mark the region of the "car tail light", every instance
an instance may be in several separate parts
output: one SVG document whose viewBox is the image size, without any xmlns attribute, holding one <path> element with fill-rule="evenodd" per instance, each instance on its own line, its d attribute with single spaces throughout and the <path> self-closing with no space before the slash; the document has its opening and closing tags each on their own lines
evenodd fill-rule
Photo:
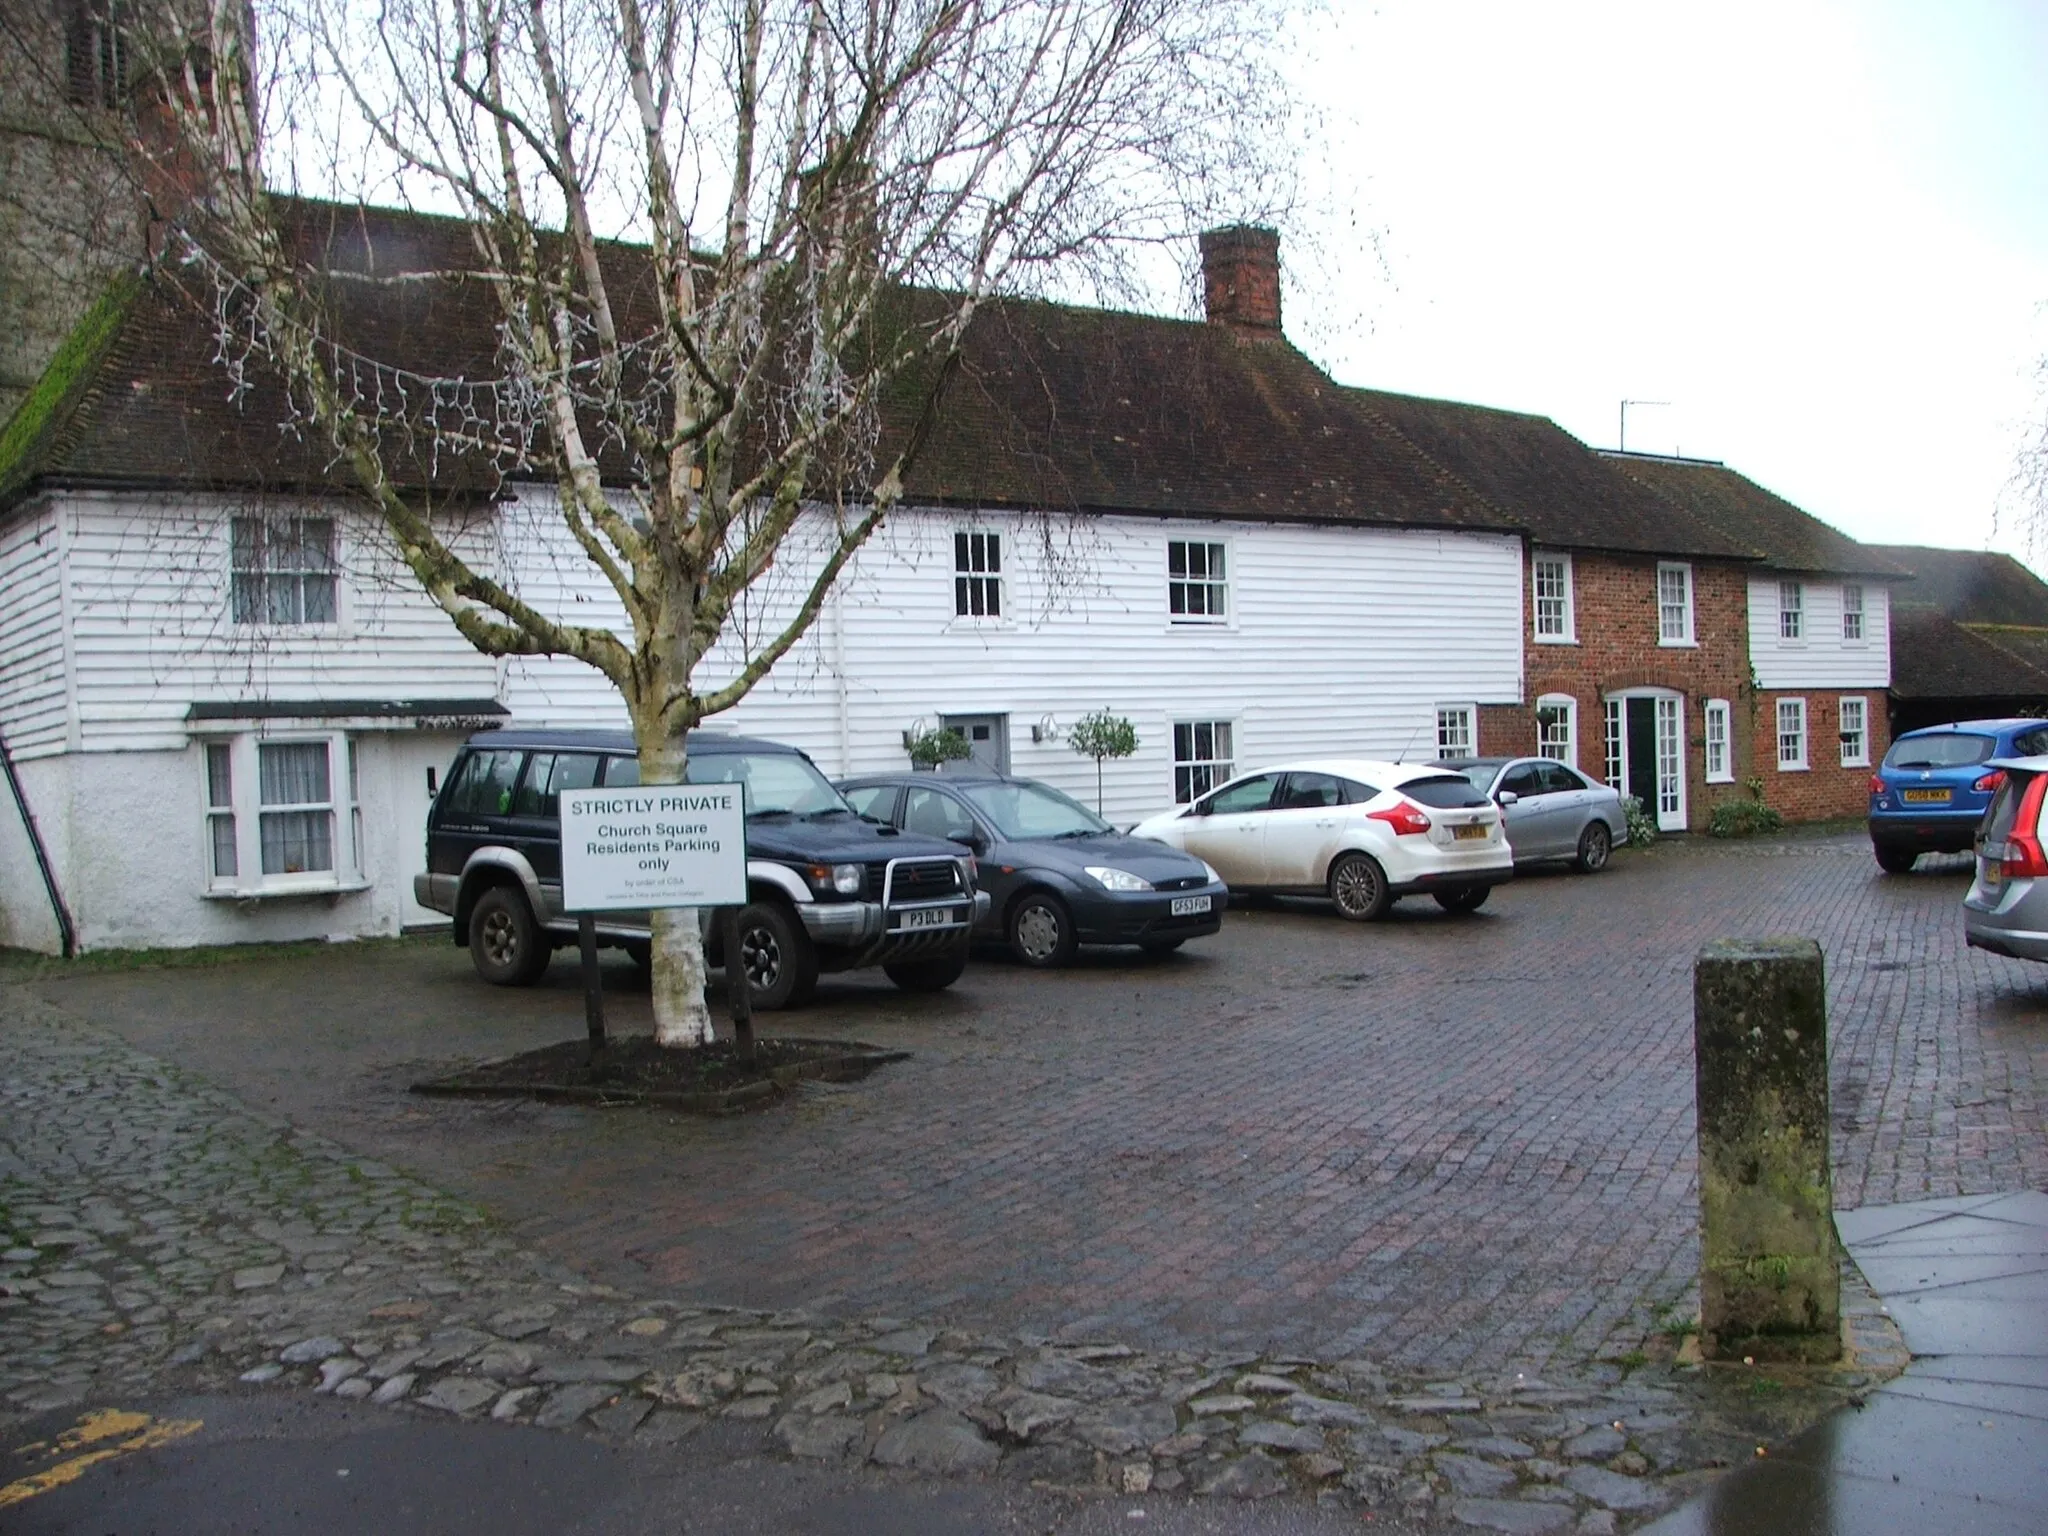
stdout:
<svg viewBox="0 0 2048 1536">
<path fill-rule="evenodd" d="M 2048 775 L 2037 775 L 2029 781 L 2014 815 L 2012 829 L 2007 836 L 2001 861 L 2002 871 L 2007 878 L 2048 878 L 2048 851 L 2044 851 L 2039 831 L 2044 795 L 2048 795 Z"/>
<path fill-rule="evenodd" d="M 1384 822 L 1392 826 L 1397 835 L 1427 834 L 1432 824 L 1430 818 L 1417 807 L 1404 802 L 1391 808 L 1369 812 L 1368 818 Z"/>
<path fill-rule="evenodd" d="M 1988 793 L 1997 790 L 2005 781 L 2006 776 L 2004 770 L 1993 770 L 1974 782 L 1972 786 L 1973 790 Z"/>
<path fill-rule="evenodd" d="M 1882 777 L 1876 773 L 1872 773 L 1869 779 L 1868 784 L 1869 793 L 1874 796 L 1884 795 L 1888 787 Z"/>
</svg>

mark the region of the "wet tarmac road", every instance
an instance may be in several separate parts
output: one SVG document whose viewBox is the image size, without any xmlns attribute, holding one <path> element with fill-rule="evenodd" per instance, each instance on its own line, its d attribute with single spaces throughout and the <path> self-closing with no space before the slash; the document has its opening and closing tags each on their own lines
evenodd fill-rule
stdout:
<svg viewBox="0 0 2048 1536">
<path fill-rule="evenodd" d="M 254 1393 L 160 1399 L 118 1406 L 159 1426 L 199 1425 L 193 1432 L 63 1474 L 68 1457 L 21 1448 L 54 1442 L 91 1413 L 72 1410 L 20 1431 L 0 1451 L 0 1530 L 11 1536 L 113 1536 L 205 1532 L 226 1536 L 440 1536 L 477 1531 L 502 1536 L 686 1536 L 690 1533 L 809 1536 L 1089 1536 L 1141 1531 L 1150 1536 L 1326 1536 L 1358 1530 L 1358 1521 L 1286 1501 L 1260 1506 L 1059 1494 L 1002 1482 L 922 1483 L 766 1460 L 708 1430 L 685 1452 L 652 1450 L 529 1428 L 437 1420 L 318 1398 Z M 56 1486 L 8 1504 L 7 1491 L 55 1470 Z M 1400 1532 L 1404 1526 L 1383 1515 L 1373 1529 Z"/>
</svg>

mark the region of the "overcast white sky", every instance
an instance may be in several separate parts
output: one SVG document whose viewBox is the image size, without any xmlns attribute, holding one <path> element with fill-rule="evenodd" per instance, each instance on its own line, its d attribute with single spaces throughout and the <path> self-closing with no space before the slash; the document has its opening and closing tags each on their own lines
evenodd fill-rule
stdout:
<svg viewBox="0 0 2048 1536">
<path fill-rule="evenodd" d="M 2027 0 L 1773 0 L 1768 4 L 1485 3 L 1481 0 L 1330 0 L 1330 15 L 1306 28 L 1298 66 L 1303 90 L 1326 116 L 1325 212 L 1284 242 L 1289 334 L 1344 382 L 1541 412 L 1598 447 L 1615 444 L 1620 399 L 1670 401 L 1629 411 L 1628 447 L 1717 458 L 1865 540 L 2028 550 L 2005 493 L 2026 423 L 2044 408 L 2037 368 L 2048 342 L 2048 5 Z"/>
</svg>

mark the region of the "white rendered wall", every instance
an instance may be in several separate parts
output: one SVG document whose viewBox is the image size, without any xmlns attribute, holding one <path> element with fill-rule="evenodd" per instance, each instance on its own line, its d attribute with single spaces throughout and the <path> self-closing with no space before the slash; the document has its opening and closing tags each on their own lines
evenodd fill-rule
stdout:
<svg viewBox="0 0 2048 1536">
<path fill-rule="evenodd" d="M 1830 577 L 1786 577 L 1752 574 L 1748 597 L 1751 663 L 1760 689 L 1771 690 L 1811 688 L 1884 690 L 1890 685 L 1889 589 L 1875 582 L 1863 582 L 1864 639 L 1850 642 L 1842 638 L 1842 578 Z M 1802 581 L 1803 637 L 1796 642 L 1781 638 L 1781 582 L 1784 578 Z"/>
<path fill-rule="evenodd" d="M 60 933 L 13 796 L 0 783 L 0 946 L 55 954 L 60 951 Z M 62 869 L 63 838 L 68 822 L 70 756 L 56 755 L 17 761 L 17 773 L 48 850 Z"/>
<path fill-rule="evenodd" d="M 357 735 L 366 890 L 254 900 L 222 900 L 207 897 L 204 754 L 199 744 L 172 750 L 70 753 L 22 764 L 23 778 L 84 949 L 143 948 L 390 935 L 426 916 L 411 901 L 410 876 L 424 864 L 424 765 L 451 761 L 463 738 L 455 733 L 392 731 Z M 58 947 L 55 924 L 10 803 L 0 819 L 0 878 L 7 882 L 0 908 L 0 944 L 50 951 Z M 336 848 L 347 847 L 348 829 L 336 827 Z"/>
</svg>

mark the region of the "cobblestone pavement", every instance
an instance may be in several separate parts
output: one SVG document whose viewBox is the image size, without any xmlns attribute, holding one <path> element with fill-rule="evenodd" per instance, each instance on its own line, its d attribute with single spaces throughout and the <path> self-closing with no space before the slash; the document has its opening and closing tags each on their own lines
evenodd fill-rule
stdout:
<svg viewBox="0 0 2048 1536">
<path fill-rule="evenodd" d="M 1260 1499 L 1291 1493 L 1342 1508 L 1384 1510 L 1388 1528 L 1611 1532 L 1677 1501 L 1718 1467 L 1753 1455 L 1901 1358 L 1867 1295 L 1856 1327 L 1866 1367 L 1793 1384 L 1714 1380 L 1695 1367 L 1597 1368 L 1549 1380 L 1502 1370 L 1430 1382 L 1389 1374 L 1371 1361 L 1136 1349 L 1076 1332 L 1061 1340 L 949 1327 L 934 1321 L 738 1311 L 580 1281 L 523 1248 L 484 1214 L 388 1167 L 270 1117 L 97 1029 L 0 986 L 0 1430 L 50 1412 L 176 1390 L 288 1387 L 405 1410 L 574 1430 L 691 1454 L 689 1442 L 716 1419 L 716 1454 L 732 1454 L 731 1430 L 753 1429 L 751 1452 L 932 1478 L 986 1473 L 1061 1488 Z M 83 1420 L 70 1444 L 97 1433 Z"/>
<path fill-rule="evenodd" d="M 1690 963 L 1703 941 L 1734 933 L 1808 932 L 1825 944 L 1832 996 L 1838 1204 L 2048 1187 L 2048 971 L 1963 948 L 1956 861 L 1904 879 L 1882 876 L 1854 835 L 1758 845 L 1660 845 L 1593 878 L 1540 874 L 1503 889 L 1470 920 L 1405 902 L 1387 924 L 1351 926 L 1312 906 L 1232 914 L 1222 935 L 1160 964 L 1109 954 L 1055 976 L 984 962 L 950 994 L 918 999 L 866 978 L 826 983 L 818 1007 L 774 1021 L 788 1031 L 859 1036 L 915 1053 L 864 1083 L 731 1121 L 408 1100 L 403 1083 L 452 1060 L 500 1054 L 580 1031 L 574 967 L 563 960 L 534 992 L 484 989 L 453 946 L 416 945 L 188 972 L 85 978 L 41 990 L 266 1107 L 479 1201 L 552 1256 L 602 1280 L 756 1307 L 941 1316 L 1011 1331 L 1089 1330 L 1150 1347 L 1367 1356 L 1433 1374 L 1625 1356 L 1695 1303 Z M 645 997 L 614 998 L 615 1024 L 645 1020 Z"/>
</svg>

